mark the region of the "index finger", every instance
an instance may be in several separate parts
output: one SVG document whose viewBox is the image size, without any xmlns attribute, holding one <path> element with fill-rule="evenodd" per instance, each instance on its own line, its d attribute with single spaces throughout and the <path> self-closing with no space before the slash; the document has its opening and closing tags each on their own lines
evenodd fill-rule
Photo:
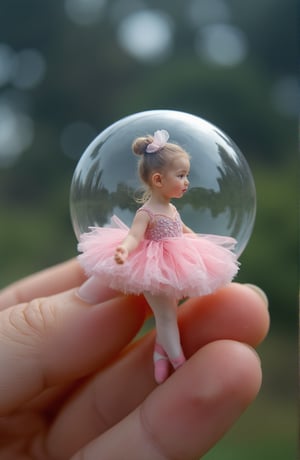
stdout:
<svg viewBox="0 0 300 460">
<path fill-rule="evenodd" d="M 0 291 L 0 310 L 20 303 L 27 302 L 39 297 L 45 297 L 69 290 L 82 284 L 86 278 L 83 270 L 76 259 L 71 260 L 46 269 L 34 274 L 14 283 Z"/>
</svg>

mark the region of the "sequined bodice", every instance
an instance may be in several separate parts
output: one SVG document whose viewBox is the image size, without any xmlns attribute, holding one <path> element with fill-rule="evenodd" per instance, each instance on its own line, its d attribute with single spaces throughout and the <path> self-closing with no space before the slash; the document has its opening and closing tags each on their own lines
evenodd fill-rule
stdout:
<svg viewBox="0 0 300 460">
<path fill-rule="evenodd" d="M 160 214 L 156 214 L 144 207 L 140 209 L 145 211 L 149 214 L 150 218 L 150 222 L 148 227 L 145 233 L 145 239 L 151 240 L 158 241 L 164 238 L 176 237 L 180 237 L 182 234 L 182 222 L 178 212 L 175 209 L 174 217 L 170 217 L 166 215 Z"/>
</svg>

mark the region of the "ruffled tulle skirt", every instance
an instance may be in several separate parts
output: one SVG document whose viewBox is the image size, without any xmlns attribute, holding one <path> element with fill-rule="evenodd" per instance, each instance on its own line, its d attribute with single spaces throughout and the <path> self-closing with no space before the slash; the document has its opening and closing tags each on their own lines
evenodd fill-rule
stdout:
<svg viewBox="0 0 300 460">
<path fill-rule="evenodd" d="M 112 218 L 116 228 L 108 227 L 91 227 L 89 232 L 82 234 L 79 242 L 78 249 L 81 253 L 78 258 L 88 276 L 96 275 L 103 282 L 112 289 L 126 293 L 140 294 L 144 292 L 149 292 L 154 295 L 163 293 L 178 298 L 201 296 L 211 293 L 232 280 L 238 271 L 238 263 L 235 255 L 232 251 L 236 242 L 233 238 L 213 235 L 206 235 L 184 234 L 179 237 L 164 238 L 158 241 L 144 239 L 130 255 L 124 264 L 120 265 L 115 262 L 114 255 L 116 247 L 121 243 L 128 233 L 128 228 L 117 218 Z"/>
</svg>

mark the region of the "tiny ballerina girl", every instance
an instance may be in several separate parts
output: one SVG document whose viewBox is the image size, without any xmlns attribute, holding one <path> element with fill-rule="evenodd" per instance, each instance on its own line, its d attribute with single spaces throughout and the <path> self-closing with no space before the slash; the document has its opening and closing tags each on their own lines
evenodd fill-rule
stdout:
<svg viewBox="0 0 300 460">
<path fill-rule="evenodd" d="M 156 341 L 153 355 L 155 380 L 158 384 L 164 382 L 169 375 L 170 369 L 169 362 L 175 370 L 185 362 L 185 357 L 182 349 L 177 321 L 177 308 L 179 300 L 186 297 L 202 296 L 211 293 L 231 281 L 238 271 L 238 263 L 232 250 L 235 244 L 234 238 L 211 235 L 197 235 L 183 223 L 177 210 L 170 200 L 180 198 L 187 192 L 189 184 L 190 160 L 189 154 L 177 144 L 168 142 L 169 136 L 167 130 L 158 130 L 153 136 L 139 137 L 133 143 L 133 152 L 139 156 L 138 172 L 145 189 L 143 204 L 137 211 L 130 229 L 115 217 L 115 221 L 119 222 L 119 228 L 94 227 L 88 232 L 81 235 L 78 248 L 82 253 L 78 258 L 90 278 L 80 288 L 79 295 L 86 299 L 94 296 L 104 283 L 113 290 L 136 294 L 143 293 L 153 312 L 156 324 Z"/>
</svg>

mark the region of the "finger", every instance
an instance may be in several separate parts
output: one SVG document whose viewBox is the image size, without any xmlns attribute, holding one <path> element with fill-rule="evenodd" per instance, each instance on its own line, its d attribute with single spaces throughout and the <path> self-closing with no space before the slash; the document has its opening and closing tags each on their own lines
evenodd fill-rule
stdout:
<svg viewBox="0 0 300 460">
<path fill-rule="evenodd" d="M 140 404 L 156 385 L 153 378 L 153 367 L 152 358 L 154 334 L 150 334 L 132 347 L 122 358 L 96 376 L 64 407 L 64 411 L 58 416 L 49 435 L 49 444 L 56 446 L 57 453 L 63 451 L 65 457 L 69 458 L 70 454 L 118 422 Z M 255 346 L 263 339 L 267 332 L 269 323 L 268 312 L 263 298 L 254 290 L 247 286 L 232 284 L 214 295 L 187 301 L 180 309 L 179 323 L 184 351 L 188 358 L 201 347 L 213 341 L 225 339 L 237 340 Z M 126 388 L 126 397 L 124 397 L 124 388 Z M 80 413 L 80 420 L 76 415 Z"/>
<path fill-rule="evenodd" d="M 195 460 L 206 453 L 223 435 L 232 425 L 244 411 L 257 394 L 261 383 L 261 373 L 259 361 L 254 352 L 247 346 L 238 342 L 228 341 L 218 341 L 207 345 L 199 351 L 163 385 L 150 394 L 142 404 L 127 417 L 114 427 L 90 443 L 73 456 L 71 460 L 78 460 L 82 458 L 89 460 L 95 460 L 101 458 L 108 460 L 118 460 L 126 451 L 126 458 L 133 460 L 149 460 L 176 459 Z"/>
<path fill-rule="evenodd" d="M 80 285 L 84 282 L 86 278 L 82 269 L 76 259 L 73 259 L 29 276 L 21 280 L 16 282 L 4 289 L 0 291 L 0 310 L 20 303 L 27 302 L 39 297 L 44 297 L 68 290 Z"/>
<path fill-rule="evenodd" d="M 255 347 L 264 339 L 268 331 L 270 319 L 268 309 L 268 301 L 266 296 L 261 289 L 251 285 L 243 285 L 236 283 L 232 283 L 211 295 L 203 297 L 199 299 L 194 298 L 189 300 L 182 311 L 181 322 L 181 333 L 183 346 L 189 356 L 198 348 L 210 342 L 221 338 L 241 341 Z M 191 326 L 195 320 L 199 324 L 197 328 Z"/>
<path fill-rule="evenodd" d="M 4 414 L 26 402 L 40 393 L 47 388 L 60 384 L 65 384 L 95 371 L 115 357 L 119 352 L 136 334 L 143 323 L 145 315 L 145 302 L 143 298 L 122 297 L 111 300 L 99 305 L 88 306 L 74 295 L 74 290 L 7 309 L 0 314 L 0 360 L 1 364 L 0 383 L 0 413 Z"/>
</svg>

